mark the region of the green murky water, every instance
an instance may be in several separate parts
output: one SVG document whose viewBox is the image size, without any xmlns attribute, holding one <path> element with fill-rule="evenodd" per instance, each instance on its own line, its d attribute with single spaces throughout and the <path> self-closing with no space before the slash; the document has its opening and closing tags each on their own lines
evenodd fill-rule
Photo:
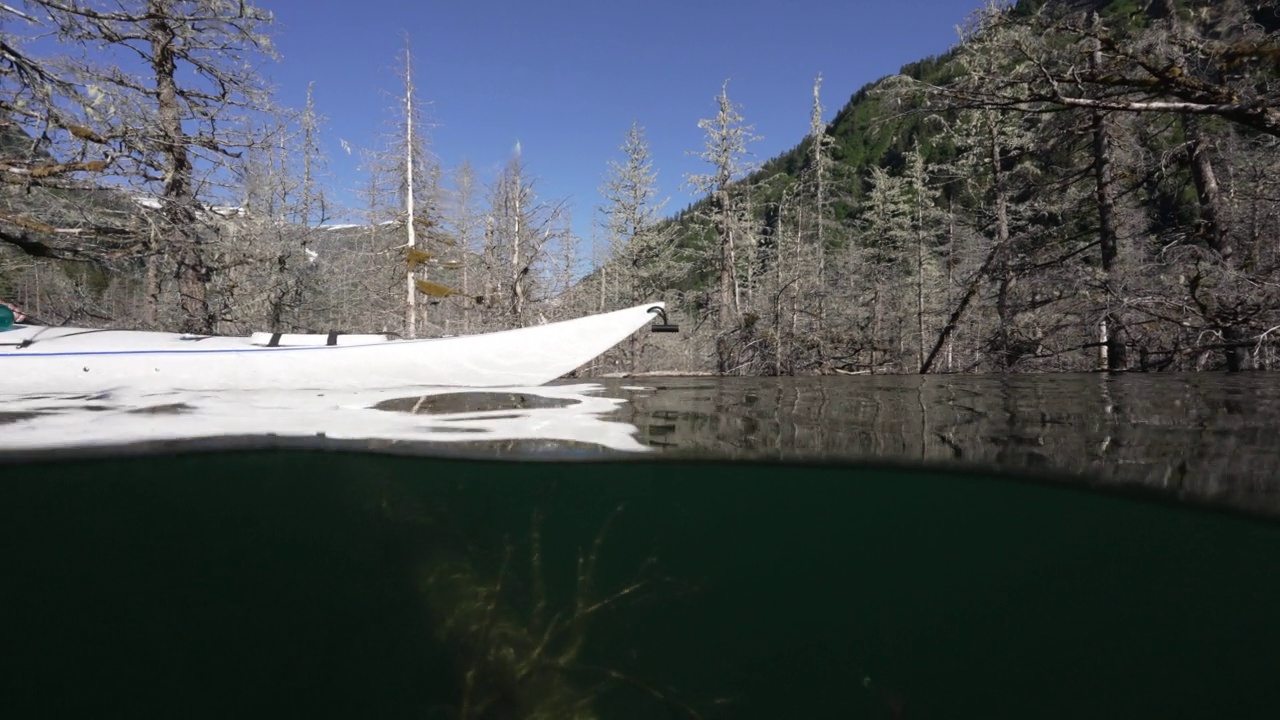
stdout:
<svg viewBox="0 0 1280 720">
<path fill-rule="evenodd" d="M 337 451 L 274 450 L 41 459 L 0 465 L 0 710 L 6 717 L 201 717 L 636 718 L 1273 717 L 1280 704 L 1279 665 L 1280 523 L 1019 478 L 881 466 L 641 459 L 602 462 L 474 461 Z"/>
</svg>

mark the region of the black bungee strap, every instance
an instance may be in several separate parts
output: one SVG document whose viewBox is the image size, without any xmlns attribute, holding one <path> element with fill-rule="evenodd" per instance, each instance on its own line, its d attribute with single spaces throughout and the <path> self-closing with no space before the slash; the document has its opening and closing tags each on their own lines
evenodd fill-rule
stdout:
<svg viewBox="0 0 1280 720">
<path fill-rule="evenodd" d="M 331 331 L 327 334 L 326 341 L 326 346 L 336 346 L 339 333 L 338 331 Z M 272 334 L 266 346 L 269 347 L 279 347 L 280 340 L 283 334 L 278 332 Z"/>
</svg>

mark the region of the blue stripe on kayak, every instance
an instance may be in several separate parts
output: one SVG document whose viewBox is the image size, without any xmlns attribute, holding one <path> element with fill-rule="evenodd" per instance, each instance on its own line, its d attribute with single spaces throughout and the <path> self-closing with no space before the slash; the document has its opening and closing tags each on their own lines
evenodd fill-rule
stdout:
<svg viewBox="0 0 1280 720">
<path fill-rule="evenodd" d="M 370 347 L 370 345 L 350 345 L 346 346 L 281 347 L 252 349 L 248 348 L 242 349 L 170 350 L 99 351 L 67 352 L 48 352 L 18 353 L 10 352 L 0 353 L 0 358 L 94 356 L 139 355 L 171 355 L 218 354 L 260 352 L 276 352 L 310 350 L 332 350 L 357 347 Z"/>
</svg>

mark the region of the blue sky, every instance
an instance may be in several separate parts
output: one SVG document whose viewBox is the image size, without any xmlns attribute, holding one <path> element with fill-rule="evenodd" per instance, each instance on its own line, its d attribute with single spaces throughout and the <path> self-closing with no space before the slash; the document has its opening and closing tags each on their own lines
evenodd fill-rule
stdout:
<svg viewBox="0 0 1280 720">
<path fill-rule="evenodd" d="M 674 212 L 694 199 L 682 187 L 686 173 L 706 170 L 693 154 L 704 142 L 697 121 L 714 113 L 714 97 L 727 78 L 731 97 L 762 139 L 752 145 L 757 162 L 794 147 L 807 133 L 812 80 L 821 71 L 826 121 L 862 86 L 915 60 L 944 52 L 956 42 L 956 28 L 983 0 L 645 0 L 627 3 L 610 0 L 416 0 L 258 0 L 257 4 L 275 14 L 274 41 L 282 59 L 264 68 L 285 104 L 301 107 L 308 82 L 314 81 L 317 110 L 325 117 L 324 144 L 335 187 L 351 189 L 362 183 L 357 156 L 343 153 L 340 139 L 358 147 L 374 147 L 392 114 L 399 81 L 395 69 L 406 32 L 413 52 L 416 86 L 428 106 L 433 148 L 448 169 L 468 158 L 487 183 L 519 140 L 527 170 L 537 178 L 536 191 L 543 200 L 569 200 L 577 233 L 587 238 L 609 159 L 621 159 L 618 147 L 633 119 L 645 127 L 667 212 Z"/>
</svg>

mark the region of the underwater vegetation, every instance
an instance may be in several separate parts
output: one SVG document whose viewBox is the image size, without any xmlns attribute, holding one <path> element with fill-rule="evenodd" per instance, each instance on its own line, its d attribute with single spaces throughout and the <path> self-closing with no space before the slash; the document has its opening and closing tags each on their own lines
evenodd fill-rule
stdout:
<svg viewBox="0 0 1280 720">
<path fill-rule="evenodd" d="M 527 573 L 519 570 L 517 546 L 504 539 L 496 569 L 483 570 L 473 555 L 429 562 L 419 576 L 419 586 L 429 610 L 437 638 L 446 650 L 457 690 L 454 704 L 434 707 L 431 717 L 471 720 L 523 719 L 532 720 L 595 720 L 600 717 L 598 703 L 606 694 L 628 692 L 663 710 L 658 717 L 701 718 L 701 713 L 673 693 L 604 663 L 597 656 L 618 655 L 626 649 L 613 647 L 588 652 L 590 627 L 599 618 L 659 597 L 682 585 L 658 572 L 656 558 L 647 557 L 630 581 L 602 592 L 596 587 L 599 561 L 608 529 L 623 508 L 619 506 L 606 519 L 587 550 L 578 549 L 572 588 L 549 589 L 544 554 L 541 510 L 534 510 L 528 540 Z"/>
</svg>

